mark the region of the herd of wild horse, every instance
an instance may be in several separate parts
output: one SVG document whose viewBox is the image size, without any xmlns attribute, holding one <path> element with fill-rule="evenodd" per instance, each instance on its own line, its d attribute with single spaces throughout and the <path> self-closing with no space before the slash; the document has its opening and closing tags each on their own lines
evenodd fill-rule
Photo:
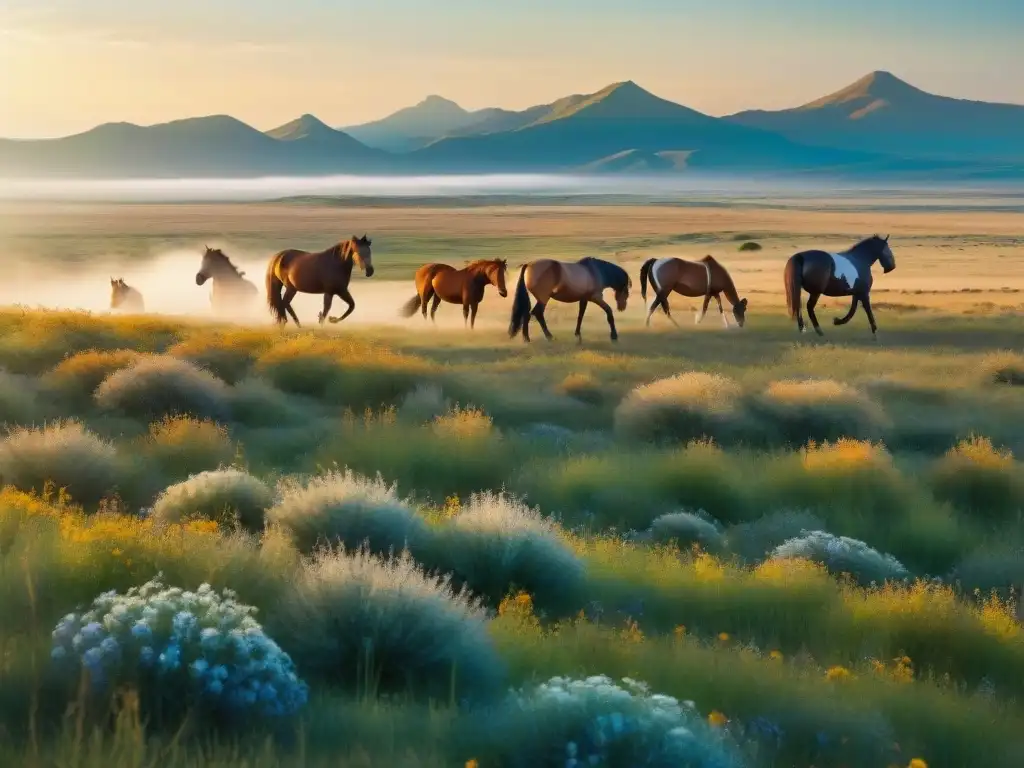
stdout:
<svg viewBox="0 0 1024 768">
<path fill-rule="evenodd" d="M 553 338 L 545 319 L 545 308 L 550 301 L 579 304 L 575 335 L 581 341 L 581 327 L 588 305 L 593 304 L 605 311 L 613 342 L 618 338 L 613 308 L 602 298 L 606 289 L 613 290 L 617 311 L 625 311 L 633 280 L 621 266 L 591 256 L 572 262 L 543 258 L 522 265 L 512 304 L 509 335 L 529 341 L 529 321 L 535 318 L 546 338 Z M 814 311 L 820 296 L 852 298 L 848 314 L 833 321 L 836 326 L 848 323 L 862 304 L 874 337 L 877 328 L 870 300 L 873 264 L 879 261 L 885 274 L 895 269 L 895 258 L 886 237 L 873 235 L 842 251 L 808 250 L 793 254 L 783 267 L 788 313 L 802 333 L 805 329 L 801 303 L 802 292 L 807 292 L 806 311 L 815 332 L 823 335 Z M 272 256 L 264 279 L 269 309 L 278 323 L 299 322 L 291 303 L 298 293 L 323 295 L 323 307 L 317 320 L 339 323 L 353 313 L 356 304 L 348 288 L 356 266 L 369 278 L 374 274 L 369 237 L 352 237 L 318 253 L 289 248 Z M 649 284 L 654 297 L 647 314 L 647 325 L 659 307 L 675 325 L 668 299 L 674 293 L 704 300 L 695 322 L 702 321 L 713 298 L 727 327 L 730 320 L 721 300 L 724 293 L 738 326 L 744 325 L 748 299 L 740 297 L 726 268 L 710 255 L 694 262 L 671 257 L 648 259 L 640 269 L 641 296 L 646 301 Z M 461 304 L 465 323 L 472 329 L 487 285 L 493 285 L 501 297 L 507 297 L 505 277 L 508 266 L 504 259 L 474 261 L 460 269 L 441 263 L 424 264 L 415 274 L 416 295 L 403 304 L 399 314 L 410 317 L 419 311 L 426 320 L 428 307 L 432 321 L 441 302 Z M 198 286 L 212 281 L 211 302 L 215 311 L 236 312 L 258 298 L 258 290 L 220 249 L 206 248 L 195 279 Z M 112 279 L 111 309 L 135 313 L 145 311 L 142 295 L 122 279 Z M 328 316 L 336 295 L 348 306 L 339 318 Z"/>
</svg>

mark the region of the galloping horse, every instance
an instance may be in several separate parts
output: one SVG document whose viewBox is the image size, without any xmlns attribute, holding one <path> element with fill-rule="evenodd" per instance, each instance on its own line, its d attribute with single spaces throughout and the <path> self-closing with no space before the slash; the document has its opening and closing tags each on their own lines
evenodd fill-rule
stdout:
<svg viewBox="0 0 1024 768">
<path fill-rule="evenodd" d="M 371 242 L 365 234 L 361 237 L 354 236 L 320 252 L 311 252 L 295 249 L 288 249 L 275 254 L 268 265 L 266 276 L 267 302 L 278 323 L 286 325 L 288 314 L 297 326 L 302 326 L 290 304 L 297 293 L 323 294 L 323 309 L 318 316 L 320 325 L 327 319 L 333 324 L 342 321 L 354 311 L 355 303 L 349 291 L 353 265 L 358 265 L 368 278 L 374 275 L 371 251 Z M 327 317 L 335 294 L 348 304 L 348 308 L 340 318 Z"/>
<path fill-rule="evenodd" d="M 621 266 L 596 258 L 586 257 L 577 262 L 571 263 L 548 259 L 541 259 L 524 265 L 521 270 L 512 307 L 509 335 L 512 339 L 521 331 L 525 341 L 529 342 L 529 321 L 531 316 L 535 317 L 548 340 L 553 339 L 543 315 L 547 304 L 551 299 L 565 303 L 580 303 L 575 333 L 578 342 L 582 343 L 581 326 L 588 303 L 593 303 L 604 309 L 611 332 L 611 340 L 616 341 L 618 336 L 611 307 L 604 301 L 602 294 L 607 287 L 614 290 L 618 311 L 625 311 L 632 283 L 628 274 Z M 538 301 L 531 311 L 530 294 Z"/>
<path fill-rule="evenodd" d="M 426 320 L 428 303 L 432 302 L 430 317 L 432 321 L 442 300 L 449 303 L 462 304 L 464 319 L 474 329 L 479 304 L 483 299 L 486 286 L 491 283 L 502 297 L 508 296 L 505 281 L 507 261 L 503 259 L 473 261 L 459 271 L 447 264 L 433 263 L 422 266 L 415 274 L 417 295 L 404 304 L 399 313 L 404 317 L 411 317 L 419 309 Z"/>
<path fill-rule="evenodd" d="M 137 289 L 127 285 L 122 278 L 115 279 L 111 277 L 111 294 L 110 309 L 116 311 L 130 313 L 144 313 L 144 303 L 142 295 Z"/>
<path fill-rule="evenodd" d="M 711 256 L 707 255 L 697 263 L 677 258 L 650 259 L 642 265 L 640 275 L 642 299 L 646 299 L 648 277 L 656 297 L 647 314 L 646 325 L 650 325 L 651 317 L 660 304 L 667 317 L 678 327 L 677 323 L 670 313 L 667 297 L 673 292 L 689 297 L 705 297 L 702 308 L 694 321 L 699 324 L 704 318 L 712 297 L 716 300 L 724 325 L 729 328 L 728 317 L 723 308 L 721 293 L 725 294 L 732 307 L 732 312 L 739 326 L 744 326 L 747 298 L 740 299 L 728 271 Z"/>
<path fill-rule="evenodd" d="M 197 286 L 203 286 L 207 280 L 212 280 L 213 284 L 210 299 L 213 310 L 219 314 L 232 310 L 247 309 L 258 296 L 258 288 L 244 277 L 245 273 L 237 269 L 228 256 L 219 249 L 212 249 L 206 246 L 200 267 L 195 278 Z"/>
<path fill-rule="evenodd" d="M 784 276 L 789 316 L 796 320 L 799 331 L 804 333 L 805 327 L 800 306 L 802 289 L 808 292 L 807 311 L 817 335 L 823 335 L 813 309 L 821 295 L 833 297 L 853 296 L 851 308 L 843 318 L 833 318 L 834 326 L 844 325 L 851 320 L 859 304 L 863 305 L 869 321 L 873 337 L 877 338 L 877 328 L 871 307 L 869 295 L 873 282 L 871 267 L 878 260 L 886 274 L 896 269 L 895 257 L 888 243 L 889 237 L 874 235 L 839 253 L 812 250 L 796 253 L 786 262 Z"/>
</svg>

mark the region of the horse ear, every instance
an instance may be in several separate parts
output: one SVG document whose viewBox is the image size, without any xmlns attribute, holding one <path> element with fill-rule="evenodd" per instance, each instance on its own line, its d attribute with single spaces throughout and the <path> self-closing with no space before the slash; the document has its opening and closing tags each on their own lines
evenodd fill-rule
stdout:
<svg viewBox="0 0 1024 768">
<path fill-rule="evenodd" d="M 889 240 L 890 235 L 888 233 L 883 240 L 887 243 Z"/>
<path fill-rule="evenodd" d="M 746 309 L 748 302 L 747 298 L 743 298 L 740 303 L 743 308 Z"/>
</svg>

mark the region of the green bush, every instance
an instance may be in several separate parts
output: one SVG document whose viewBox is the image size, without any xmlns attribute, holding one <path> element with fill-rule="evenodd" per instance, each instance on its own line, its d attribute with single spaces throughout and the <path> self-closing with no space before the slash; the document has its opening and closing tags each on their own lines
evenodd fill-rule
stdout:
<svg viewBox="0 0 1024 768">
<path fill-rule="evenodd" d="M 31 425 L 40 415 L 41 409 L 37 392 L 37 381 L 29 377 L 9 373 L 0 369 L 0 426 Z"/>
<path fill-rule="evenodd" d="M 560 537 L 556 526 L 516 499 L 507 495 L 486 492 L 472 495 L 468 504 L 449 522 L 438 531 L 430 562 L 453 574 L 455 583 L 465 585 L 489 605 L 495 608 L 507 594 L 521 590 L 528 592 L 541 610 L 559 615 L 573 613 L 581 607 L 585 578 L 584 564 Z"/>
<path fill-rule="evenodd" d="M 90 402 L 96 389 L 110 374 L 128 367 L 139 359 L 140 353 L 130 349 L 107 350 L 90 350 L 68 356 L 44 376 L 44 383 L 60 397 L 71 400 L 75 405 Z"/>
<path fill-rule="evenodd" d="M 186 415 L 223 421 L 230 418 L 230 391 L 222 380 L 184 360 L 166 355 L 141 358 L 129 367 L 118 370 L 107 376 L 95 391 L 95 402 L 102 408 L 138 418 L 155 419 L 165 416 Z"/>
<path fill-rule="evenodd" d="M 688 372 L 636 387 L 617 406 L 614 416 L 614 429 L 619 436 L 636 440 L 651 441 L 687 442 L 704 438 L 721 439 L 733 436 L 739 426 L 739 386 L 730 379 L 719 375 L 700 372 Z"/>
<path fill-rule="evenodd" d="M 783 510 L 769 513 L 755 520 L 730 526 L 725 533 L 725 540 L 727 548 L 747 563 L 761 562 L 778 546 L 787 540 L 798 537 L 802 531 L 820 529 L 824 524 L 818 517 L 806 511 Z"/>
<path fill-rule="evenodd" d="M 168 523 L 177 523 L 192 517 L 200 517 L 218 522 L 221 527 L 230 529 L 237 522 L 244 529 L 255 534 L 263 531 L 265 511 L 273 505 L 274 497 L 272 490 L 263 482 L 248 473 L 235 469 L 202 472 L 165 489 L 154 503 L 151 513 L 155 520 Z"/>
<path fill-rule="evenodd" d="M 454 592 L 447 579 L 427 576 L 406 552 L 395 558 L 379 559 L 362 550 L 352 555 L 320 550 L 300 574 L 290 594 L 284 598 L 267 625 L 283 647 L 297 661 L 301 673 L 308 678 L 345 687 L 370 697 L 380 694 L 402 694 L 442 701 L 483 701 L 494 695 L 502 685 L 505 671 L 487 630 L 485 613 L 463 592 Z"/>
<path fill-rule="evenodd" d="M 997 525 L 1010 520 L 1020 520 L 1024 512 L 1024 473 L 1010 452 L 997 450 L 988 438 L 974 438 L 959 443 L 933 466 L 930 478 L 936 496 Z"/>
<path fill-rule="evenodd" d="M 294 481 L 283 482 L 277 503 L 267 511 L 267 520 L 287 532 L 301 551 L 309 553 L 320 544 L 341 544 L 351 551 L 364 546 L 373 554 L 397 553 L 407 548 L 415 551 L 425 543 L 430 533 L 428 526 L 413 508 L 398 498 L 394 486 L 388 486 L 379 475 L 373 481 L 347 469 L 343 472 L 332 472 L 313 478 L 304 484 Z"/>
<path fill-rule="evenodd" d="M 171 479 L 184 479 L 198 472 L 216 469 L 233 461 L 236 455 L 236 449 L 225 427 L 208 420 L 200 420 L 189 417 L 168 417 L 151 425 L 148 434 L 139 445 L 139 454 L 149 460 L 150 468 Z"/>
<path fill-rule="evenodd" d="M 131 484 L 132 476 L 127 462 L 120 457 L 114 445 L 101 439 L 77 422 L 70 421 L 55 424 L 39 429 L 19 428 L 10 433 L 0 444 L 0 481 L 21 490 L 41 492 L 50 484 L 65 490 L 73 500 L 90 508 Z"/>
<path fill-rule="evenodd" d="M 721 527 L 715 520 L 702 511 L 696 513 L 682 511 L 662 515 L 655 519 L 651 526 L 651 538 L 658 543 L 673 543 L 682 550 L 690 549 L 693 545 L 697 545 L 706 552 L 715 553 L 721 550 L 724 542 Z"/>
<path fill-rule="evenodd" d="M 799 536 L 782 543 L 772 553 L 771 558 L 782 559 L 797 558 L 819 563 L 827 568 L 834 575 L 848 574 L 862 585 L 879 584 L 889 581 L 902 581 L 912 576 L 903 564 L 890 555 L 880 553 L 860 540 L 835 535 L 822 531 L 805 531 Z"/>
</svg>

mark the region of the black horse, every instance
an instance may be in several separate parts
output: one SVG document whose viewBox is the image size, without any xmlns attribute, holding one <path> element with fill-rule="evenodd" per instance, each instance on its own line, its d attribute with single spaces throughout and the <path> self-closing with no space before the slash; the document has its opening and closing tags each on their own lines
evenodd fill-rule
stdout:
<svg viewBox="0 0 1024 768">
<path fill-rule="evenodd" d="M 833 319 L 836 326 L 848 323 L 854 315 L 859 304 L 863 304 L 874 338 L 877 330 L 870 302 L 870 292 L 873 282 L 871 267 L 878 260 L 886 274 L 896 269 L 895 257 L 888 243 L 889 235 L 884 238 L 874 235 L 839 253 L 832 253 L 820 250 L 812 250 L 795 253 L 786 263 L 784 273 L 789 316 L 796 320 L 799 331 L 804 333 L 805 327 L 801 311 L 801 290 L 806 290 L 809 294 L 806 306 L 809 318 L 818 335 L 824 335 L 813 310 L 821 294 L 832 297 L 853 296 L 851 308 L 844 317 Z"/>
</svg>

